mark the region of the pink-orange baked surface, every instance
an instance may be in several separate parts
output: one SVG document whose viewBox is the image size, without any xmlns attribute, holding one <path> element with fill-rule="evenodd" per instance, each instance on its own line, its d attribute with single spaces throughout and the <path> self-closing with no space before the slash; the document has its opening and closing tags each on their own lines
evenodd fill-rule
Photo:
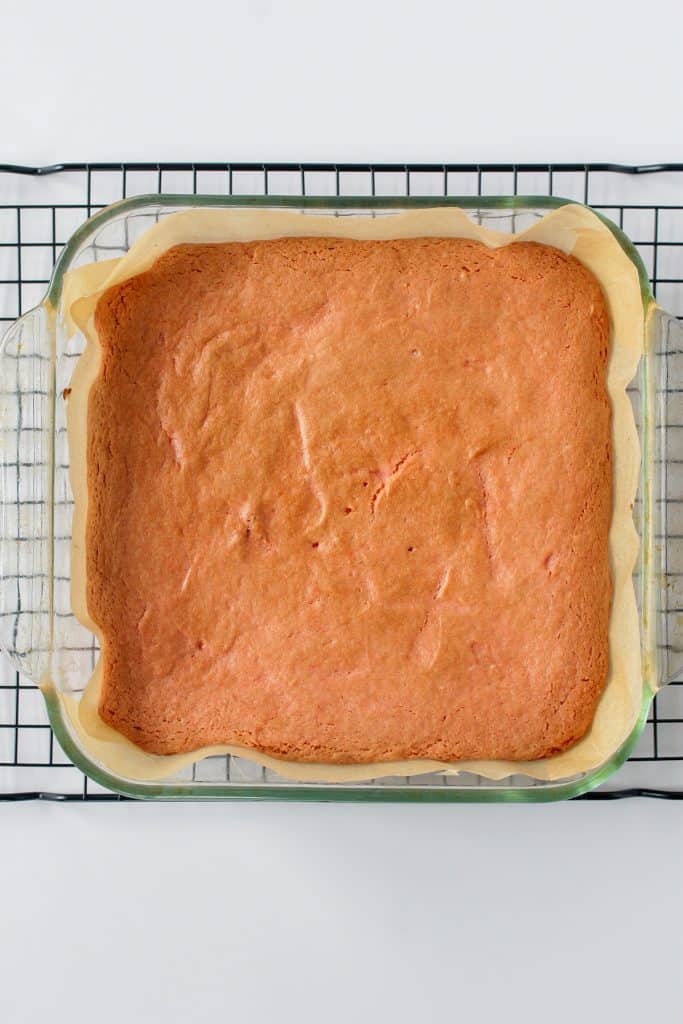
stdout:
<svg viewBox="0 0 683 1024">
<path fill-rule="evenodd" d="M 377 241 L 289 238 L 248 244 L 184 245 L 169 250 L 148 271 L 106 291 L 95 309 L 103 363 L 88 400 L 87 601 L 103 639 L 102 718 L 147 751 L 169 754 L 218 743 L 238 744 L 290 760 L 347 763 L 419 758 L 541 758 L 572 745 L 588 728 L 607 677 L 611 586 L 607 557 L 612 491 L 610 409 L 605 383 L 610 324 L 599 284 L 581 264 L 551 247 L 518 242 L 496 250 L 460 238 Z"/>
</svg>

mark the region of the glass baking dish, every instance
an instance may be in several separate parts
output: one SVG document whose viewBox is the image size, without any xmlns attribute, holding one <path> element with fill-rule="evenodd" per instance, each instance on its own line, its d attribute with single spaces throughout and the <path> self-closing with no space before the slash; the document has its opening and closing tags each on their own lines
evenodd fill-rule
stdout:
<svg viewBox="0 0 683 1024">
<path fill-rule="evenodd" d="M 73 500 L 68 475 L 69 459 L 63 396 L 84 343 L 80 335 L 68 337 L 62 314 L 64 273 L 72 268 L 124 255 L 147 228 L 168 214 L 194 207 L 293 209 L 309 214 L 387 216 L 409 209 L 450 206 L 464 208 L 472 219 L 499 231 L 516 232 L 569 201 L 549 197 L 341 198 L 186 196 L 137 196 L 106 208 L 84 223 L 69 240 L 56 265 L 45 301 L 12 324 L 3 341 L 0 356 L 0 643 L 15 668 L 41 686 L 53 730 L 66 754 L 92 779 L 117 793 L 142 798 L 250 798 L 433 801 L 548 801 L 576 796 L 602 783 L 622 764 L 636 744 L 647 717 L 655 688 L 675 678 L 683 666 L 683 492 L 677 478 L 683 463 L 683 435 L 675 408 L 680 396 L 670 382 L 683 379 L 683 329 L 676 319 L 659 310 L 651 294 L 647 275 L 636 250 L 619 228 L 602 217 L 638 270 L 646 323 L 645 353 L 629 391 L 640 436 L 642 455 L 640 487 L 633 515 L 642 543 L 634 578 L 640 616 L 643 686 L 641 712 L 631 735 L 616 753 L 594 770 L 555 782 L 538 781 L 516 774 L 496 783 L 470 773 L 387 778 L 350 784 L 294 783 L 249 761 L 229 755 L 209 757 L 161 782 L 142 782 L 114 775 L 82 748 L 57 693 L 79 700 L 98 658 L 97 640 L 73 615 L 70 602 L 70 553 Z"/>
</svg>

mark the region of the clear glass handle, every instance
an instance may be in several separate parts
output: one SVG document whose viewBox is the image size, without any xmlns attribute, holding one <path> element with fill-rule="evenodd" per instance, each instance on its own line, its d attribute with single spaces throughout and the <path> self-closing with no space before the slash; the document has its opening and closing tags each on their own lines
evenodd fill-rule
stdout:
<svg viewBox="0 0 683 1024">
<path fill-rule="evenodd" d="M 53 400 L 53 359 L 50 326 L 51 314 L 47 306 L 42 305 L 29 311 L 9 327 L 0 348 L 0 644 L 16 669 L 38 681 L 49 664 L 51 643 L 52 565 L 52 514 L 51 487 L 53 452 L 52 416 Z"/>
<path fill-rule="evenodd" d="M 653 387 L 654 391 L 654 432 L 652 452 L 655 472 L 652 500 L 654 535 L 653 539 L 654 563 L 652 567 L 656 575 L 655 591 L 658 595 L 658 641 L 661 683 L 672 682 L 683 674 L 683 324 L 674 317 L 656 309 L 651 327 L 651 351 L 647 357 L 654 357 Z"/>
</svg>

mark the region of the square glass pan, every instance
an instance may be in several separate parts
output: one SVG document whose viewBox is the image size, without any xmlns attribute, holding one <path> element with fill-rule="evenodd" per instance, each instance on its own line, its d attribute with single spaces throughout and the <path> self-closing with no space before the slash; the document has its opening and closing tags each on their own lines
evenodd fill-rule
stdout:
<svg viewBox="0 0 683 1024">
<path fill-rule="evenodd" d="M 679 591 L 683 583 L 683 515 L 669 500 L 667 477 L 683 459 L 683 443 L 676 453 L 678 432 L 668 428 L 681 420 L 673 407 L 680 398 L 670 380 L 683 380 L 683 332 L 679 323 L 656 307 L 640 257 L 624 234 L 611 222 L 603 218 L 639 272 L 646 325 L 645 355 L 629 390 L 639 431 L 642 451 L 641 480 L 634 516 L 641 539 L 641 550 L 634 577 L 640 614 L 643 657 L 643 695 L 640 715 L 630 737 L 608 761 L 592 771 L 555 782 L 543 782 L 516 775 L 495 783 L 469 773 L 390 778 L 352 784 L 294 783 L 237 756 L 209 757 L 165 781 L 146 783 L 112 775 L 83 749 L 63 711 L 56 691 L 79 699 L 97 659 L 97 641 L 73 616 L 70 603 L 70 553 L 73 500 L 68 474 L 69 459 L 63 390 L 68 385 L 83 344 L 82 336 L 68 337 L 63 324 L 62 287 L 65 272 L 80 265 L 123 256 L 146 229 L 166 215 L 193 207 L 292 209 L 308 214 L 386 216 L 409 209 L 450 206 L 465 208 L 471 218 L 497 231 L 517 232 L 568 201 L 552 197 L 344 198 L 185 196 L 137 196 L 103 209 L 78 229 L 60 254 L 45 301 L 11 326 L 3 341 L 0 361 L 0 643 L 14 666 L 41 686 L 54 732 L 68 757 L 88 776 L 115 792 L 141 798 L 250 798 L 433 801 L 547 801 L 577 796 L 606 780 L 627 759 L 645 723 L 654 688 L 673 679 L 683 666 L 683 631 Z"/>
</svg>

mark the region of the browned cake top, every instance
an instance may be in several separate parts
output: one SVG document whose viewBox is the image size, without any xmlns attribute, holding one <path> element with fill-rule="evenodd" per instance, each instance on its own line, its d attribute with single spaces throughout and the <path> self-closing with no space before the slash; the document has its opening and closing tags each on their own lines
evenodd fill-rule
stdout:
<svg viewBox="0 0 683 1024">
<path fill-rule="evenodd" d="M 579 262 L 546 245 L 515 243 L 496 250 L 460 238 L 381 241 L 290 238 L 245 244 L 183 245 L 169 250 L 151 269 L 106 291 L 95 310 L 103 363 L 88 400 L 87 594 L 89 609 L 103 636 L 102 718 L 148 751 L 170 754 L 216 743 L 240 744 L 292 760 L 351 763 L 413 758 L 540 758 L 580 739 L 590 723 L 607 675 L 610 596 L 608 533 L 611 511 L 610 409 L 605 384 L 610 324 L 598 282 Z"/>
</svg>

